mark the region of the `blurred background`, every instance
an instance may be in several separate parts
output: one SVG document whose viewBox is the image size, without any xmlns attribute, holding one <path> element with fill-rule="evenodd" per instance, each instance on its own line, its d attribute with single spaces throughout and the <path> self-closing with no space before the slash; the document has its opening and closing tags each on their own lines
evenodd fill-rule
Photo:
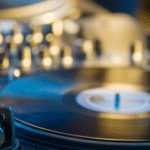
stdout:
<svg viewBox="0 0 150 150">
<path fill-rule="evenodd" d="M 142 24 L 145 28 L 149 28 L 150 26 L 150 1 L 148 0 L 110 0 L 112 1 L 108 0 L 93 0 L 97 3 L 101 5 L 111 11 L 116 13 L 117 12 L 126 13 L 131 15 L 138 19 Z"/>
</svg>

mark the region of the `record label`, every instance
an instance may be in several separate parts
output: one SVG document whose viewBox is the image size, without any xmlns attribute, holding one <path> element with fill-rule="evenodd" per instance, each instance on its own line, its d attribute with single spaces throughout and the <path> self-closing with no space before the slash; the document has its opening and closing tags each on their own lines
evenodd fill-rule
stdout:
<svg viewBox="0 0 150 150">
<path fill-rule="evenodd" d="M 119 87 L 118 85 L 118 89 L 110 88 L 95 88 L 89 89 L 79 93 L 76 97 L 76 102 L 81 106 L 87 109 L 98 112 L 116 114 L 136 114 L 149 112 L 150 106 L 150 96 L 148 93 L 136 90 L 135 91 L 123 90 L 119 89 Z"/>
</svg>

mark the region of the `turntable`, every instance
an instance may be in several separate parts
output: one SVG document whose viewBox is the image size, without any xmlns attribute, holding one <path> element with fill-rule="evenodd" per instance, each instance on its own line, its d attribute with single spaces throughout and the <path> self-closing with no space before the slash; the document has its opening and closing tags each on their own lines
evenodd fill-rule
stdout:
<svg viewBox="0 0 150 150">
<path fill-rule="evenodd" d="M 125 14 L 113 14 L 101 7 L 97 7 L 93 2 L 80 1 L 60 0 L 51 0 L 27 1 L 24 3 L 19 3 L 15 0 L 13 4 L 6 0 L 0 2 L 3 5 L 0 13 L 1 24 L 0 43 L 1 41 L 0 56 L 0 115 L 0 149 L 12 149 L 16 150 L 21 149 L 35 150 L 60 149 L 85 149 L 89 150 L 96 149 L 150 149 L 150 132 L 149 128 L 150 120 L 150 84 L 149 77 L 150 75 L 148 62 L 149 58 L 149 52 L 146 43 L 146 38 L 143 32 L 142 26 L 132 17 Z"/>
<path fill-rule="evenodd" d="M 149 100 L 150 96 L 149 91 L 149 72 L 144 71 L 139 68 L 114 69 L 80 68 L 75 68 L 66 70 L 62 69 L 55 71 L 48 71 L 24 77 L 4 86 L 1 91 L 2 98 L 0 104 L 3 106 L 12 107 L 15 116 L 16 136 L 22 145 L 30 146 L 30 148 L 37 149 L 48 149 L 52 148 L 57 149 L 123 149 L 133 149 L 138 148 L 145 149 L 149 149 L 150 145 L 149 140 L 149 114 L 150 104 Z"/>
</svg>

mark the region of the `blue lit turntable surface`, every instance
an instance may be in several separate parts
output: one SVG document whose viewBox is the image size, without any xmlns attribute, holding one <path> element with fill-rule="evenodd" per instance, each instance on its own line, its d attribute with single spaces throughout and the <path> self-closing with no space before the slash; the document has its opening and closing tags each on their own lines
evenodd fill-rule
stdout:
<svg viewBox="0 0 150 150">
<path fill-rule="evenodd" d="M 6 96 L 24 98 L 29 98 L 42 99 L 46 99 L 48 100 L 53 99 L 57 100 L 58 99 L 62 96 L 65 89 L 67 90 L 67 89 L 71 88 L 72 85 L 69 84 L 69 80 L 66 79 L 62 80 L 60 78 L 54 77 L 52 74 L 52 77 L 48 77 L 51 75 L 48 73 L 41 73 L 39 76 L 37 73 L 37 75 L 25 77 L 15 81 L 15 82 L 10 83 L 9 85 L 3 88 L 1 94 L 2 96 Z M 52 79 L 55 78 L 55 80 Z"/>
<path fill-rule="evenodd" d="M 95 69 L 97 68 L 86 69 L 80 68 L 82 69 L 71 69 L 65 70 L 61 69 L 57 71 L 48 71 L 33 75 L 23 77 L 6 85 L 1 91 L 0 93 L 4 98 L 0 101 L 0 105 L 12 106 L 16 120 L 18 120 L 24 125 L 34 125 L 36 129 L 42 128 L 51 133 L 52 132 L 60 133 L 64 135 L 70 136 L 89 138 L 100 140 L 113 141 L 113 140 L 120 141 L 150 141 L 150 126 L 149 128 L 150 121 L 149 102 L 150 98 L 149 91 L 149 72 L 144 72 L 139 69 Z M 131 74 L 135 77 L 128 78 Z M 115 74 L 121 75 L 120 77 Z M 138 77 L 138 81 L 136 77 Z"/>
</svg>

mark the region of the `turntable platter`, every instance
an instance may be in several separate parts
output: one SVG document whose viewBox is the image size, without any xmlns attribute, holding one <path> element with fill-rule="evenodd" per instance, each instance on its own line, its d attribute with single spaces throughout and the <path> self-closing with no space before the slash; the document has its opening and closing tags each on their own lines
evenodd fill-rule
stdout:
<svg viewBox="0 0 150 150">
<path fill-rule="evenodd" d="M 4 97 L 0 102 L 1 105 L 11 106 L 14 112 L 16 121 L 16 135 L 20 138 L 22 134 L 24 135 L 28 134 L 28 139 L 36 138 L 29 135 L 34 131 L 27 128 L 33 128 L 37 131 L 36 136 L 41 136 L 41 139 L 46 136 L 52 135 L 63 136 L 69 140 L 67 144 L 80 139 L 80 145 L 84 139 L 88 144 L 100 144 L 110 146 L 113 142 L 117 142 L 118 146 L 122 143 L 127 146 L 149 146 L 150 136 L 150 130 L 149 126 L 150 122 L 150 105 L 149 82 L 148 78 L 150 74 L 149 72 L 143 72 L 140 68 L 116 69 L 74 69 L 42 72 L 42 73 L 24 77 L 5 86 L 1 91 L 1 96 Z M 21 131 L 21 126 L 24 126 Z M 46 141 L 42 140 L 43 144 Z M 47 132 L 45 133 L 39 133 L 41 132 Z M 61 137 L 57 137 L 58 140 Z M 33 140 L 39 140 L 37 138 Z"/>
</svg>

